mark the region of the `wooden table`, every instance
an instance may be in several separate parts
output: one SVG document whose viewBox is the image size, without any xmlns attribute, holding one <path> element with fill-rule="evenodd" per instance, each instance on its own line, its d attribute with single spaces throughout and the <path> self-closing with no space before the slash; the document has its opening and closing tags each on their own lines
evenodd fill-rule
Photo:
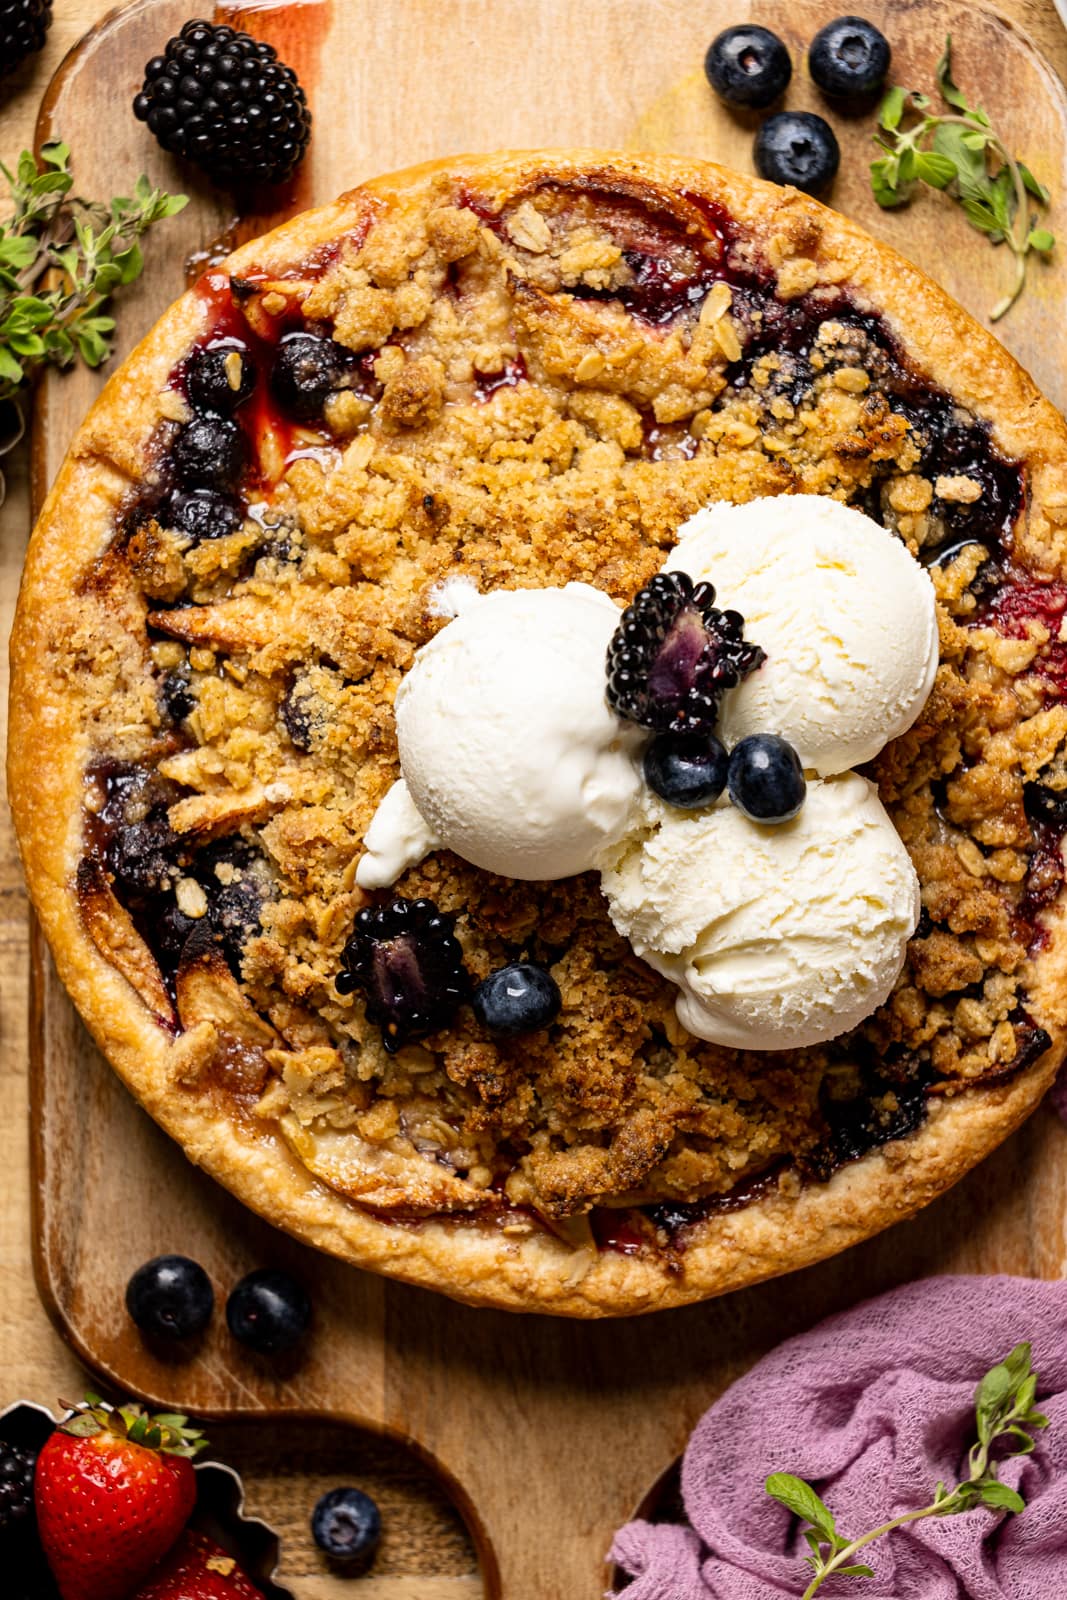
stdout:
<svg viewBox="0 0 1067 1600">
<path fill-rule="evenodd" d="M 482 1594 L 472 1547 L 456 1514 L 416 1461 L 399 1448 L 376 1440 L 316 1441 L 314 1467 L 306 1466 L 300 1450 L 293 1454 L 287 1475 L 258 1476 L 255 1437 L 231 1431 L 217 1442 L 247 1477 L 251 1508 L 282 1531 L 286 1549 L 285 1572 L 301 1600 L 360 1595 L 365 1600 L 474 1600 Z M 0 1167 L 0 1291 L 4 1312 L 0 1320 L 0 1405 L 23 1395 L 47 1403 L 79 1393 L 85 1381 L 68 1349 L 50 1325 L 37 1298 L 30 1261 L 30 1184 L 26 1130 L 26 1030 L 28 951 L 27 904 L 8 814 L 0 807 Z M 317 1492 L 337 1481 L 357 1481 L 382 1501 L 390 1534 L 372 1576 L 354 1585 L 327 1576 L 309 1542 L 306 1516 Z M 81 35 L 112 8 L 108 0 L 57 0 L 47 48 L 0 88 L 0 157 L 10 164 L 22 146 L 30 143 L 39 100 L 56 66 Z M 0 516 L 0 624 L 6 642 L 29 523 L 28 461 L 24 447 L 5 459 L 9 495 Z M 1061 76 L 1067 76 L 1067 37 L 1050 0 L 1000 0 L 1000 10 L 1028 30 Z M 6 734 L 6 651 L 4 647 L 0 730 Z"/>
</svg>

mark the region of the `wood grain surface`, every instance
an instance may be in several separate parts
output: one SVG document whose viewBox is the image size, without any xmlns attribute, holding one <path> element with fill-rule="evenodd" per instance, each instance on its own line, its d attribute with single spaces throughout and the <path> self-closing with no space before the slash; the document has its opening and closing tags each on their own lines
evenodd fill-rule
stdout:
<svg viewBox="0 0 1067 1600">
<path fill-rule="evenodd" d="M 712 1305 L 623 1325 L 586 1326 L 473 1312 L 324 1260 L 268 1229 L 195 1171 L 138 1111 L 92 1049 L 38 950 L 34 1021 L 36 1174 L 33 1219 L 45 1300 L 78 1354 L 116 1384 L 230 1419 L 215 1430 L 220 1445 L 251 1480 L 251 1506 L 286 1534 L 284 1573 L 301 1600 L 343 1593 L 382 1600 L 471 1600 L 482 1591 L 527 1600 L 578 1600 L 602 1591 L 609 1534 L 677 1452 L 697 1415 L 724 1385 L 779 1339 L 861 1296 L 929 1272 L 1005 1270 L 1055 1278 L 1067 1269 L 1067 1134 L 1044 1113 L 935 1208 L 841 1260 Z M 566 0 L 376 0 L 305 0 L 240 12 L 248 26 L 275 39 L 308 81 L 319 120 L 312 156 L 286 202 L 307 205 L 371 173 L 452 148 L 576 141 L 676 149 L 747 164 L 751 130 L 715 107 L 700 77 L 703 48 L 717 28 L 750 14 L 778 29 L 795 48 L 841 7 L 818 0 L 694 6 L 686 0 L 606 0 L 595 9 Z M 73 143 L 86 188 L 119 189 L 142 167 L 197 199 L 150 257 L 150 272 L 121 305 L 120 346 L 126 349 L 181 288 L 181 259 L 231 220 L 215 194 L 166 162 L 125 110 L 144 61 L 190 13 L 178 0 L 138 0 L 69 64 L 47 105 L 48 124 Z M 130 1333 L 121 1292 L 131 1268 L 159 1249 L 183 1249 L 205 1261 L 220 1293 L 253 1264 L 287 1264 L 312 1284 L 318 1317 L 308 1352 L 291 1370 L 266 1369 L 236 1349 L 217 1324 L 191 1366 L 156 1361 Z M 79 1382 L 70 1356 L 47 1327 L 30 1287 L 25 1119 L 27 930 L 21 884 L 6 816 L 2 828 L 0 1027 L 3 1096 L 0 1264 L 6 1297 L 0 1337 L 6 1391 L 49 1400 Z M 1060 192 L 1067 154 L 1062 89 L 1016 31 L 969 4 L 882 0 L 863 9 L 886 24 L 902 81 L 927 86 L 947 26 L 957 35 L 960 80 L 986 100 L 1031 166 Z M 863 184 L 868 127 L 845 126 L 845 176 L 833 199 L 917 257 L 979 314 L 996 298 L 1007 264 L 938 199 L 902 218 L 873 214 Z M 387 1511 L 387 1542 L 371 1576 L 349 1584 L 328 1576 L 306 1538 L 306 1510 L 321 1487 L 346 1479 L 370 1487 Z M 1063 267 L 1040 269 L 1028 302 L 1000 331 L 1062 405 L 1064 400 Z M 0 117 L 0 149 L 6 157 L 27 137 L 31 110 L 58 49 L 104 8 L 60 1 L 46 58 L 23 70 Z M 80 372 L 41 391 L 37 424 L 39 478 L 49 478 L 98 381 Z M 28 521 L 25 455 L 17 458 L 3 523 L 1 593 L 6 633 Z M 1050 4 L 1021 0 L 1003 9 L 1036 33 L 1050 61 L 1063 70 L 1067 45 Z M 435 1472 L 465 1512 L 483 1556 L 479 1579 L 472 1546 Z M 817 105 L 801 71 L 790 104 Z M 338 1417 L 368 1424 L 386 1439 L 340 1425 Z"/>
</svg>

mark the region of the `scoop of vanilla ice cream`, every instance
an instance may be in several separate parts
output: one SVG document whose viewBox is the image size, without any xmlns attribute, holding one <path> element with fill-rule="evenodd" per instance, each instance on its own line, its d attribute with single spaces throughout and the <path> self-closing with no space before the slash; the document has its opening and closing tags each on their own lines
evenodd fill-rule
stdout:
<svg viewBox="0 0 1067 1600">
<path fill-rule="evenodd" d="M 484 869 L 522 881 L 558 879 L 590 869 L 599 850 L 622 835 L 636 806 L 641 781 L 636 758 L 645 735 L 616 717 L 605 700 L 606 652 L 621 612 L 608 596 L 588 585 L 573 582 L 564 587 L 495 592 L 466 602 L 458 615 L 419 651 L 396 696 L 395 711 L 404 792 L 390 792 L 373 820 L 356 880 L 365 888 L 381 887 L 423 853 L 430 840 Z"/>
<path fill-rule="evenodd" d="M 695 581 L 711 580 L 719 607 L 739 610 L 745 618 L 745 636 L 767 651 L 766 663 L 723 698 L 719 732 L 728 745 L 754 732 L 774 732 L 791 741 L 805 768 L 826 777 L 873 759 L 883 746 L 912 725 L 931 691 L 938 663 L 938 634 L 934 590 L 929 576 L 898 539 L 858 511 L 824 496 L 765 497 L 743 505 L 717 504 L 695 514 L 680 529 L 679 541 L 664 568 L 685 570 Z"/>
<path fill-rule="evenodd" d="M 869 781 L 853 773 L 809 784 L 804 807 L 793 821 L 771 827 L 754 824 L 733 806 L 722 804 L 701 812 L 681 812 L 650 796 L 645 800 L 643 824 L 602 857 L 602 883 L 613 922 L 643 959 L 678 985 L 677 1016 L 693 1035 L 725 1046 L 767 1051 L 810 1046 L 847 1032 L 886 1000 L 902 967 L 906 945 L 920 913 L 918 880 L 909 856 Z"/>
</svg>

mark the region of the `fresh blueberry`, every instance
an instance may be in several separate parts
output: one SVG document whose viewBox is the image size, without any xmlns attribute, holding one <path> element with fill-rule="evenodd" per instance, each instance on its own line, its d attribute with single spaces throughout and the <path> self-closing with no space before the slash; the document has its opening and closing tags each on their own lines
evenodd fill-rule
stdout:
<svg viewBox="0 0 1067 1600">
<path fill-rule="evenodd" d="M 287 1352 L 297 1345 L 311 1322 L 311 1305 L 304 1288 L 285 1272 L 269 1268 L 252 1271 L 234 1287 L 227 1301 L 226 1316 L 229 1329 L 235 1339 L 259 1353 L 273 1355 Z"/>
<path fill-rule="evenodd" d="M 770 104 L 783 93 L 790 80 L 792 68 L 789 54 L 781 40 L 772 32 L 761 26 L 746 24 L 727 28 L 714 39 L 706 54 L 705 73 L 713 89 L 726 103 L 751 108 L 761 108 Z"/>
<path fill-rule="evenodd" d="M 713 735 L 689 736 L 666 733 L 655 737 L 646 748 L 643 760 L 644 780 L 652 791 L 670 804 L 683 809 L 692 809 L 711 804 L 722 792 L 726 783 L 728 758 L 724 745 Z"/>
<path fill-rule="evenodd" d="M 869 21 L 854 15 L 846 15 L 831 21 L 817 33 L 810 47 L 808 61 L 811 78 L 826 95 L 844 100 L 866 100 L 880 88 L 889 68 L 891 51 L 885 36 Z"/>
<path fill-rule="evenodd" d="M 244 462 L 244 448 L 242 435 L 236 421 L 213 415 L 196 417 L 181 429 L 172 447 L 172 461 L 180 484 L 186 488 L 205 488 L 224 490 L 231 488 L 239 478 Z"/>
<path fill-rule="evenodd" d="M 333 1562 L 346 1567 L 369 1565 L 379 1545 L 382 1529 L 379 1507 L 371 1497 L 357 1488 L 339 1487 L 324 1494 L 315 1505 L 311 1520 L 312 1533 L 316 1543 Z"/>
<path fill-rule="evenodd" d="M 729 755 L 727 782 L 730 799 L 752 821 L 767 824 L 783 823 L 796 816 L 804 802 L 806 785 L 799 757 L 790 742 L 774 734 L 753 734 L 739 741 Z"/>
<path fill-rule="evenodd" d="M 186 370 L 186 388 L 189 400 L 195 409 L 228 416 L 251 395 L 255 385 L 256 372 L 246 347 L 235 342 L 223 345 L 197 349 L 190 358 Z"/>
<path fill-rule="evenodd" d="M 214 1309 L 214 1294 L 208 1275 L 197 1262 L 180 1255 L 163 1255 L 149 1261 L 136 1270 L 128 1282 L 125 1298 L 128 1312 L 141 1332 L 155 1338 L 174 1341 L 189 1339 L 203 1332 L 210 1320 Z"/>
<path fill-rule="evenodd" d="M 555 1019 L 561 1009 L 562 999 L 557 983 L 546 969 L 530 962 L 521 962 L 502 967 L 490 974 L 474 991 L 472 1005 L 478 1021 L 491 1032 L 503 1035 L 516 1035 L 545 1028 Z"/>
<path fill-rule="evenodd" d="M 343 386 L 352 364 L 352 354 L 330 337 L 304 331 L 287 334 L 280 342 L 270 376 L 272 394 L 280 406 L 297 420 L 309 421 L 321 418 L 324 405 L 330 395 Z"/>
<path fill-rule="evenodd" d="M 229 500 L 209 489 L 202 488 L 186 492 L 174 491 L 164 503 L 158 516 L 161 524 L 188 536 L 198 542 L 231 534 L 241 525 L 241 516 L 236 506 Z"/>
<path fill-rule="evenodd" d="M 759 175 L 766 180 L 783 185 L 790 185 L 810 194 L 819 194 L 832 183 L 840 164 L 840 150 L 834 131 L 824 119 L 813 113 L 787 111 L 771 116 L 761 125 L 754 144 L 754 160 Z"/>
</svg>

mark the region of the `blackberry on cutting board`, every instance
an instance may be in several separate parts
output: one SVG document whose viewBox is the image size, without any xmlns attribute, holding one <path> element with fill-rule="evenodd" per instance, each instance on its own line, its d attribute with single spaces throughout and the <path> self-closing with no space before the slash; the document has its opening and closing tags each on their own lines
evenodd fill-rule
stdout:
<svg viewBox="0 0 1067 1600">
<path fill-rule="evenodd" d="M 681 570 L 657 574 L 625 610 L 607 651 L 608 702 L 619 715 L 652 730 L 694 734 L 714 729 L 723 692 L 740 682 L 766 659 L 761 647 L 743 639 L 744 619 L 735 611 L 720 611 L 714 606 L 715 590 L 709 582 L 694 585 L 689 575 Z"/>
<path fill-rule="evenodd" d="M 289 178 L 303 157 L 310 135 L 311 116 L 304 93 L 292 69 L 280 62 L 273 47 L 231 27 L 193 19 L 166 45 L 165 52 L 146 63 L 143 86 L 133 103 L 135 116 L 146 123 L 165 151 L 194 161 L 218 185 L 232 188 L 248 182 L 280 183 Z"/>
<path fill-rule="evenodd" d="M 0 0 L 0 80 L 12 73 L 26 58 L 42 49 L 52 20 L 53 0 Z"/>
<path fill-rule="evenodd" d="M 356 916 L 353 932 L 343 950 L 344 969 L 335 980 L 337 991 L 344 996 L 360 989 L 365 993 L 367 1019 L 381 1028 L 384 1047 L 391 1053 L 449 1024 L 459 1004 L 466 998 L 470 989 L 460 946 L 454 935 L 451 918 L 441 913 L 431 901 L 398 899 L 387 904 L 365 908 Z"/>
</svg>

